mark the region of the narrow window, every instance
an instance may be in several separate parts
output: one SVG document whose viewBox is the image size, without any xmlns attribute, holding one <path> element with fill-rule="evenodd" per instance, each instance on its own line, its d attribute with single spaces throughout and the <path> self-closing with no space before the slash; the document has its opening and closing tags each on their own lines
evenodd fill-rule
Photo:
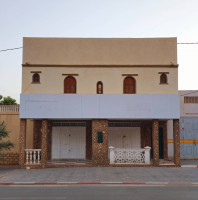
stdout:
<svg viewBox="0 0 198 200">
<path fill-rule="evenodd" d="M 135 94 L 136 92 L 136 82 L 134 78 L 132 77 L 127 77 L 124 79 L 123 88 L 123 93 L 126 94 Z"/>
<path fill-rule="evenodd" d="M 160 84 L 166 84 L 167 82 L 167 75 L 165 74 L 161 74 L 160 79 Z"/>
<path fill-rule="evenodd" d="M 98 136 L 98 140 L 97 138 L 98 142 L 99 143 L 103 143 L 103 132 L 101 131 L 99 131 L 97 132 Z"/>
<path fill-rule="evenodd" d="M 74 77 L 70 76 L 68 77 L 66 77 L 64 81 L 64 93 L 76 93 L 76 79 Z"/>
<path fill-rule="evenodd" d="M 35 83 L 40 83 L 40 77 L 38 73 L 34 73 L 36 74 L 33 74 L 32 78 L 32 82 Z"/>
<path fill-rule="evenodd" d="M 103 94 L 103 84 L 100 80 L 97 84 L 97 94 Z"/>
</svg>

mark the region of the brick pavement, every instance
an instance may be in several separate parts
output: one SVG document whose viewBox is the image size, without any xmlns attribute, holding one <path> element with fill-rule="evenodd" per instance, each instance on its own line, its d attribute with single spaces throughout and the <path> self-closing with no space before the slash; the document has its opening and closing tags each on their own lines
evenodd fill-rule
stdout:
<svg viewBox="0 0 198 200">
<path fill-rule="evenodd" d="M 47 183 L 54 182 L 137 182 L 135 183 L 142 182 L 175 182 L 179 183 L 190 182 L 198 183 L 198 168 L 163 168 L 141 167 L 96 167 L 90 168 L 86 167 L 64 168 L 50 168 L 31 170 L 22 169 L 14 168 L 10 168 L 0 167 L 0 183 L 4 183 L 23 182 L 27 183 L 30 182 L 43 182 Z"/>
</svg>

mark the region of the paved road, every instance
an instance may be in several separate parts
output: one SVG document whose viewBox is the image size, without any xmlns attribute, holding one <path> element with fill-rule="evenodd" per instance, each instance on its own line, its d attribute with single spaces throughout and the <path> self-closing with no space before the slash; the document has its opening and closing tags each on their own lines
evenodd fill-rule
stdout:
<svg viewBox="0 0 198 200">
<path fill-rule="evenodd" d="M 77 167 L 75 168 L 49 168 L 43 169 L 31 170 L 12 168 L 0 168 L 0 183 L 11 182 L 198 182 L 198 168 L 163 168 L 141 167 L 95 167 L 91 168 L 85 167 Z"/>
<path fill-rule="evenodd" d="M 52 200 L 61 200 L 65 199 L 72 200 L 102 200 L 100 199 L 109 200 L 149 200 L 153 199 L 160 200 L 198 200 L 198 186 L 187 186 L 189 187 L 183 186 L 118 186 L 120 185 L 112 186 L 108 186 L 0 186 L 0 200 L 47 200 L 45 199 Z"/>
</svg>

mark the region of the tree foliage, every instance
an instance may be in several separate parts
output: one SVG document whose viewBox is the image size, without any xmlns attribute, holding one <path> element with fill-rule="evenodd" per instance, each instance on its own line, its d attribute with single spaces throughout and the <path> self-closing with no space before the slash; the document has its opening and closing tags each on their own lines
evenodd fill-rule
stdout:
<svg viewBox="0 0 198 200">
<path fill-rule="evenodd" d="M 11 143 L 8 139 L 7 141 L 3 140 L 4 138 L 9 137 L 9 133 L 6 129 L 5 123 L 3 122 L 1 123 L 0 124 L 0 151 L 3 150 L 9 150 L 13 147 L 14 147 L 13 143 Z"/>
<path fill-rule="evenodd" d="M 0 97 L 0 105 L 16 105 L 17 104 L 16 100 L 10 97 L 11 96 L 3 97 L 1 94 Z"/>
</svg>

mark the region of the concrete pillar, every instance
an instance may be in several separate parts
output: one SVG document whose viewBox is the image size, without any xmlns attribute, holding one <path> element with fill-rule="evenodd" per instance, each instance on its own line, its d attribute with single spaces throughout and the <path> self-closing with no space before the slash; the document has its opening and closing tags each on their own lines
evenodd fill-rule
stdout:
<svg viewBox="0 0 198 200">
<path fill-rule="evenodd" d="M 25 164 L 25 156 L 26 140 L 26 126 L 27 122 L 26 119 L 20 119 L 20 127 L 19 142 L 19 166 L 20 168 L 24 168 Z"/>
<path fill-rule="evenodd" d="M 154 166 L 159 166 L 159 125 L 158 120 L 153 120 L 152 123 L 152 135 L 153 151 L 153 162 Z"/>
<path fill-rule="evenodd" d="M 98 166 L 107 166 L 108 164 L 108 120 L 92 120 L 92 161 L 93 165 Z M 98 143 L 98 133 L 99 133 L 101 137 L 101 132 L 102 134 L 102 138 L 103 142 L 102 143 Z"/>
<path fill-rule="evenodd" d="M 173 130 L 174 146 L 174 164 L 179 167 L 180 165 L 181 167 L 180 156 L 180 136 L 179 123 L 179 119 L 175 119 L 177 120 L 173 120 Z"/>
<path fill-rule="evenodd" d="M 48 121 L 46 120 L 42 120 L 42 135 L 41 150 L 41 164 L 43 168 L 44 168 L 47 163 L 47 144 L 48 128 Z"/>
<path fill-rule="evenodd" d="M 145 164 L 149 164 L 150 166 L 150 153 L 151 147 L 148 147 L 148 146 L 144 148 L 145 150 Z"/>
</svg>

